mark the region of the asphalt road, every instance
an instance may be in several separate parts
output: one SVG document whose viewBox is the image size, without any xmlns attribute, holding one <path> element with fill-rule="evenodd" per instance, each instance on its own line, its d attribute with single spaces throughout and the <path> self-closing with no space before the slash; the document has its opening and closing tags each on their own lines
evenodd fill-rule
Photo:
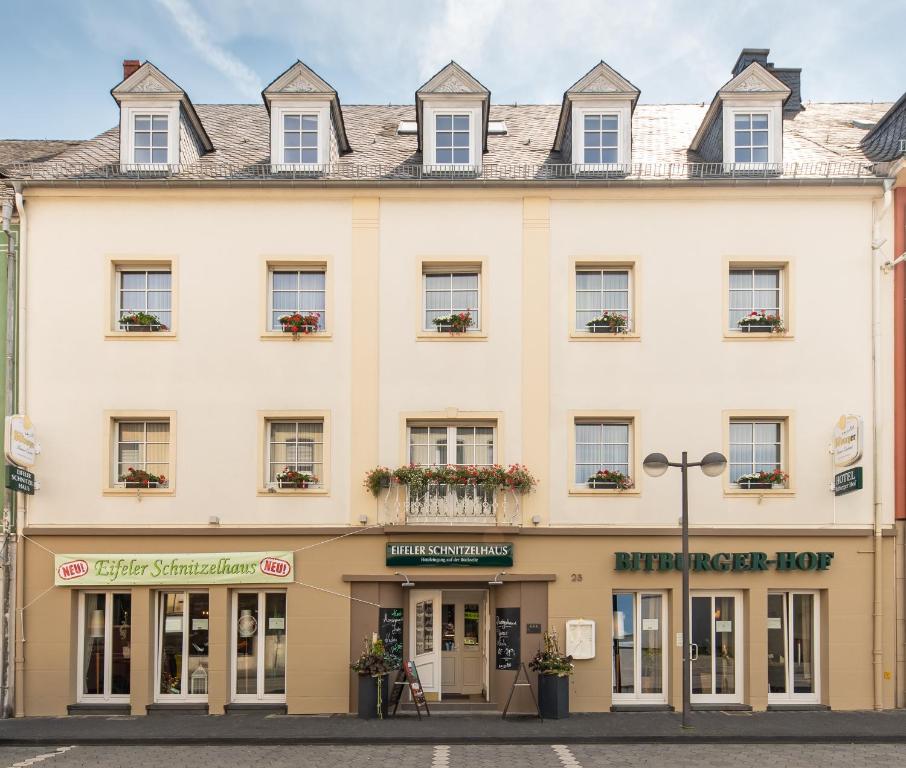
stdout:
<svg viewBox="0 0 906 768">
<path fill-rule="evenodd" d="M 686 745 L 504 745 L 472 746 L 457 745 L 359 746 L 178 746 L 171 747 L 143 746 L 0 747 L 0 768 L 94 768 L 178 768 L 205 765 L 266 768 L 374 768 L 391 765 L 395 768 L 499 768 L 510 765 L 526 768 L 634 768 L 641 766 L 680 768 L 812 768 L 851 768 L 855 765 L 897 766 L 906 764 L 906 744 L 802 745 L 781 744 L 769 745 L 690 744 Z"/>
</svg>

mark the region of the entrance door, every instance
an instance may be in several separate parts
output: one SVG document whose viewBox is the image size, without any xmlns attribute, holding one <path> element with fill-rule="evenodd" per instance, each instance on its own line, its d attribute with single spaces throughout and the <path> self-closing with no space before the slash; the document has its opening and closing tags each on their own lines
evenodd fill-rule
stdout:
<svg viewBox="0 0 906 768">
<path fill-rule="evenodd" d="M 434 700 L 439 700 L 441 693 L 441 634 L 440 630 L 442 595 L 441 590 L 419 590 L 413 589 L 410 594 L 410 616 L 414 618 L 410 622 L 410 649 L 413 649 L 413 659 L 417 667 L 423 690 Z"/>
<path fill-rule="evenodd" d="M 815 703 L 819 701 L 818 675 L 818 634 L 819 630 L 818 593 L 810 592 L 769 592 L 768 597 L 768 608 L 767 623 L 769 702 L 806 702 Z"/>
<path fill-rule="evenodd" d="M 664 650 L 666 633 L 666 601 L 661 593 L 615 592 L 612 597 L 613 613 L 613 702 L 619 704 L 666 703 L 667 673 Z"/>
<path fill-rule="evenodd" d="M 250 701 L 285 701 L 286 623 L 286 594 L 282 592 L 233 592 L 232 599 L 233 628 L 232 639 L 232 700 L 237 702 Z"/>
<path fill-rule="evenodd" d="M 739 593 L 722 593 L 694 594 L 691 598 L 691 701 L 695 703 L 742 703 L 742 602 Z"/>
<path fill-rule="evenodd" d="M 455 590 L 442 592 L 442 689 L 444 694 L 467 695 L 478 695 L 484 692 L 485 636 L 483 629 L 486 616 L 485 593 L 480 591 L 462 591 Z"/>
</svg>

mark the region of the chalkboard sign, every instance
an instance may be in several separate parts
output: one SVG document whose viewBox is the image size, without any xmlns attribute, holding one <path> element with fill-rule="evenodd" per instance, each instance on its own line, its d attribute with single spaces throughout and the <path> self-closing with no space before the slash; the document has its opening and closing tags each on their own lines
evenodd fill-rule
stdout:
<svg viewBox="0 0 906 768">
<path fill-rule="evenodd" d="M 496 670 L 517 670 L 520 664 L 521 656 L 520 608 L 496 608 L 495 632 L 496 640 Z"/>
<path fill-rule="evenodd" d="M 386 608 L 382 607 L 379 611 L 379 636 L 383 642 L 386 654 L 394 658 L 393 668 L 401 667 L 403 655 L 403 626 L 404 610 L 400 608 Z"/>
</svg>

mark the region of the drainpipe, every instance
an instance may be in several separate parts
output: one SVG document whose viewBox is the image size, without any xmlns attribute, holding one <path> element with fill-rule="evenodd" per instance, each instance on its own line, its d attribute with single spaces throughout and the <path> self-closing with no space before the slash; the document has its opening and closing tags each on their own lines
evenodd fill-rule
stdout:
<svg viewBox="0 0 906 768">
<path fill-rule="evenodd" d="M 880 209 L 876 201 L 872 204 L 873 212 L 871 250 L 872 358 L 872 405 L 873 521 L 873 626 L 872 638 L 873 704 L 874 711 L 883 710 L 883 554 L 882 550 L 883 498 L 881 487 L 880 455 L 881 445 L 880 435 L 884 420 L 880 417 L 879 408 L 883 400 L 881 387 L 882 371 L 881 326 L 881 277 L 885 270 L 881 260 L 881 249 L 886 241 L 881 232 L 881 220 L 890 210 L 893 193 L 890 185 L 885 184 L 884 200 Z"/>
<path fill-rule="evenodd" d="M 15 629 L 13 635 L 18 640 L 15 644 L 15 663 L 11 683 L 14 696 L 14 717 L 24 716 L 24 688 L 25 646 L 24 584 L 25 564 L 25 551 L 24 540 L 20 535 L 25 526 L 27 511 L 26 498 L 24 494 L 16 493 L 17 509 L 21 511 L 21 515 L 17 515 L 15 532 L 16 540 L 13 574 L 15 586 L 15 610 L 13 625 Z M 26 283 L 27 223 L 26 206 L 23 198 L 21 184 L 14 182 L 16 205 L 19 216 L 19 254 L 17 294 L 18 298 L 16 315 L 18 348 L 16 390 L 18 409 L 25 411 L 24 363 L 25 355 L 25 325 L 24 321 L 26 304 L 25 295 Z"/>
</svg>

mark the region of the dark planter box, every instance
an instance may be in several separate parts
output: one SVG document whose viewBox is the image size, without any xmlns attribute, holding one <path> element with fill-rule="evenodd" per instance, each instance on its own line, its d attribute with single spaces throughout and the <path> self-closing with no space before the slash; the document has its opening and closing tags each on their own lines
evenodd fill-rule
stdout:
<svg viewBox="0 0 906 768">
<path fill-rule="evenodd" d="M 561 719 L 569 717 L 569 677 L 552 675 L 538 674 L 538 694 L 541 716 L 545 719 Z"/>
<path fill-rule="evenodd" d="M 773 333 L 773 326 L 769 325 L 745 325 L 740 327 L 741 331 L 744 333 Z"/>
<path fill-rule="evenodd" d="M 752 490 L 761 489 L 770 489 L 774 487 L 772 483 L 768 482 L 750 481 L 740 481 L 738 485 L 740 489 L 748 489 Z"/>
<path fill-rule="evenodd" d="M 617 489 L 619 485 L 614 481 L 609 481 L 593 478 L 588 479 L 588 487 L 592 489 Z"/>
<path fill-rule="evenodd" d="M 594 333 L 615 334 L 623 330 L 624 326 L 598 325 L 592 325 L 587 327 L 589 333 Z"/>
<path fill-rule="evenodd" d="M 312 334 L 318 332 L 318 325 L 300 325 L 299 330 L 295 332 L 292 330 L 292 326 L 284 325 L 282 329 L 284 333 L 308 334 Z"/>
<path fill-rule="evenodd" d="M 367 675 L 360 675 L 358 687 L 358 718 L 363 719 L 374 719 L 378 717 L 377 710 L 377 682 L 375 678 Z M 390 692 L 390 675 L 384 675 L 380 678 L 381 688 L 381 712 L 383 717 L 387 717 Z"/>
<path fill-rule="evenodd" d="M 153 332 L 159 332 L 165 330 L 163 325 L 155 324 L 121 324 L 120 326 L 121 330 L 128 332 L 146 333 Z"/>
<path fill-rule="evenodd" d="M 437 332 L 454 333 L 465 333 L 467 329 L 454 326 L 450 325 L 437 325 Z"/>
</svg>

